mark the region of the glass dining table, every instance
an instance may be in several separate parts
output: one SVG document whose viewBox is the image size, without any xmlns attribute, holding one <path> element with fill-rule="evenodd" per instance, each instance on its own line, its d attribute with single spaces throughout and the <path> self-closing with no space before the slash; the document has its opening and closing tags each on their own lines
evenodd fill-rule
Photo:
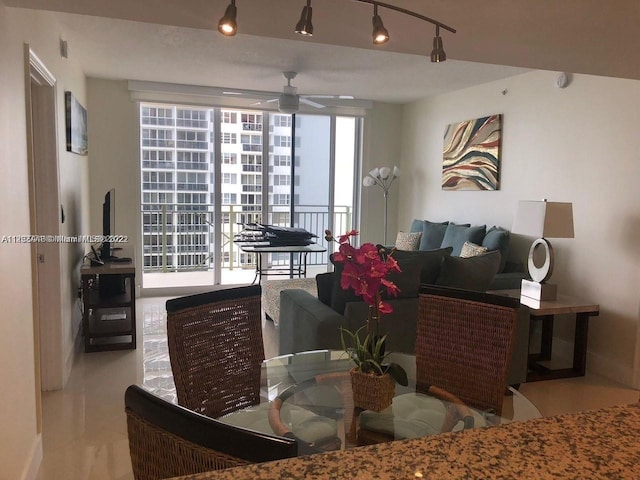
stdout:
<svg viewBox="0 0 640 480">
<path fill-rule="evenodd" d="M 383 426 L 391 440 L 416 436 L 411 414 L 402 410 L 416 408 L 415 391 L 415 355 L 391 353 L 389 360 L 404 366 L 410 382 L 407 386 L 396 385 L 393 405 L 379 414 L 354 408 L 349 371 L 354 365 L 344 351 L 318 350 L 275 357 L 264 361 L 261 379 L 261 398 L 270 402 L 269 421 L 275 433 L 281 434 L 287 430 L 286 422 L 280 416 L 280 412 L 288 406 L 301 407 L 323 417 L 335 419 L 338 427 L 339 442 L 328 449 L 349 448 L 362 445 L 362 424 Z M 541 417 L 540 412 L 527 398 L 511 386 L 505 394 L 501 415 L 472 410 L 475 421 L 470 422 L 472 427 L 488 426 Z M 459 406 L 453 403 L 450 395 L 438 396 L 436 403 L 444 414 Z M 465 420 L 458 423 L 454 422 L 446 429 L 454 431 L 470 427 Z M 410 415 L 402 422 L 394 418 L 404 414 Z"/>
</svg>

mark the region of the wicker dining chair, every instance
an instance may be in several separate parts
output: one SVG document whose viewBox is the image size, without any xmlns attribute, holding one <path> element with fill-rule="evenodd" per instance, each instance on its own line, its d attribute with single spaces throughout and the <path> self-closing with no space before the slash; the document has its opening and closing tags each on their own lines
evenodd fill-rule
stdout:
<svg viewBox="0 0 640 480">
<path fill-rule="evenodd" d="M 520 303 L 518 299 L 472 291 L 424 285 L 420 287 L 415 351 L 416 361 L 416 394 L 407 394 L 394 398 L 392 406 L 380 413 L 366 411 L 361 414 L 359 420 L 358 443 L 361 445 L 444 432 L 457 428 L 454 413 L 462 420 L 462 428 L 472 428 L 488 424 L 487 420 L 501 414 L 504 397 L 507 387 L 507 377 L 515 335 L 515 329 Z M 448 407 L 445 411 L 439 401 L 444 399 L 456 406 L 453 413 Z M 465 410 L 463 406 L 472 407 L 475 411 Z M 442 397 L 442 392 L 446 392 L 451 398 Z"/>
<path fill-rule="evenodd" d="M 251 463 L 263 462 L 296 456 L 298 449 L 296 440 L 262 433 L 230 425 L 202 415 L 180 406 L 169 402 L 136 385 L 132 385 L 125 391 L 125 405 L 130 453 L 135 480 L 154 480 L 234 467 Z"/>
<path fill-rule="evenodd" d="M 271 434 L 273 431 L 269 423 L 269 404 L 261 401 L 260 395 L 262 363 L 265 358 L 262 333 L 261 288 L 258 284 L 232 288 L 168 300 L 166 304 L 167 314 L 167 332 L 170 361 L 179 404 L 191 410 L 227 423 Z M 285 411 L 291 433 L 298 441 L 300 452 L 320 451 L 333 446 L 339 441 L 336 421 L 296 406 L 288 406 Z"/>
<path fill-rule="evenodd" d="M 260 403 L 260 385 L 261 365 L 265 358 L 261 322 L 261 287 L 256 285 L 225 289 L 173 299 L 166 301 L 168 347 L 178 403 L 193 411 L 214 418 Z"/>
<path fill-rule="evenodd" d="M 500 415 L 507 385 L 507 377 L 515 335 L 515 329 L 520 302 L 515 298 L 470 291 L 422 285 L 420 289 L 416 342 L 416 391 L 423 391 L 433 384 L 455 395 L 468 405 L 479 410 L 492 410 L 496 415 Z"/>
</svg>

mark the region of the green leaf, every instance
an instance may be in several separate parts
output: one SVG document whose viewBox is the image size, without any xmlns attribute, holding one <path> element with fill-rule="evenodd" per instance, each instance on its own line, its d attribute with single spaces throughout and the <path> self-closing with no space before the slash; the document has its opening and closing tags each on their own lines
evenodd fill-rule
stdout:
<svg viewBox="0 0 640 480">
<path fill-rule="evenodd" d="M 407 374 L 403 367 L 398 364 L 394 363 L 390 363 L 387 367 L 386 372 L 390 374 L 393 379 L 399 384 L 403 386 L 408 386 L 408 379 Z"/>
</svg>

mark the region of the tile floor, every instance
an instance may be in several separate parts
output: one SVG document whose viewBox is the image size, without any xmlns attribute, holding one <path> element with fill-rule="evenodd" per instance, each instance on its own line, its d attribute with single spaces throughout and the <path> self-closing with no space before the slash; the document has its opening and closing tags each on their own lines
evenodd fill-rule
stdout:
<svg viewBox="0 0 640 480">
<path fill-rule="evenodd" d="M 44 393 L 43 398 L 43 439 L 44 457 L 37 480 L 132 480 L 123 402 L 124 391 L 129 384 L 143 383 L 166 396 L 173 395 L 168 356 L 166 351 L 164 298 L 142 298 L 137 301 L 137 314 L 139 329 L 139 341 L 137 350 L 79 354 L 68 384 L 63 390 Z M 600 377 L 588 375 L 580 378 L 523 384 L 520 390 L 545 416 L 638 401 L 640 393 Z M 264 321 L 265 355 L 269 357 L 277 354 L 277 331 L 271 322 Z"/>
</svg>

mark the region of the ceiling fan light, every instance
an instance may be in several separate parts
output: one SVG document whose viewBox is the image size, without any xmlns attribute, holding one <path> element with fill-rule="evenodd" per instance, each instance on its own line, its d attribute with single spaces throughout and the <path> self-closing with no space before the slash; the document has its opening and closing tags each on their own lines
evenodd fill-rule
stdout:
<svg viewBox="0 0 640 480">
<path fill-rule="evenodd" d="M 310 5 L 310 0 L 308 0 L 306 6 L 304 6 L 299 20 L 295 28 L 295 32 L 302 35 L 311 36 L 313 35 L 312 14 L 312 8 Z"/>
<path fill-rule="evenodd" d="M 442 39 L 439 35 L 439 28 L 440 27 L 436 26 L 436 35 L 433 40 L 433 48 L 431 52 L 431 63 L 438 63 L 446 61 L 446 54 L 443 48 L 443 44 Z"/>
<path fill-rule="evenodd" d="M 278 110 L 282 113 L 292 114 L 295 113 L 299 110 L 299 98 L 297 95 L 293 95 L 281 94 L 278 100 Z"/>
<path fill-rule="evenodd" d="M 237 25 L 236 21 L 237 13 L 237 8 L 235 4 L 235 0 L 231 0 L 231 3 L 227 7 L 223 16 L 218 23 L 218 28 L 219 32 L 226 36 L 234 36 L 237 32 Z"/>
<path fill-rule="evenodd" d="M 373 32 L 372 36 L 374 45 L 379 45 L 383 44 L 389 41 L 389 34 L 387 30 L 384 26 L 381 17 L 376 13 L 373 17 L 372 21 L 373 25 Z"/>
</svg>

